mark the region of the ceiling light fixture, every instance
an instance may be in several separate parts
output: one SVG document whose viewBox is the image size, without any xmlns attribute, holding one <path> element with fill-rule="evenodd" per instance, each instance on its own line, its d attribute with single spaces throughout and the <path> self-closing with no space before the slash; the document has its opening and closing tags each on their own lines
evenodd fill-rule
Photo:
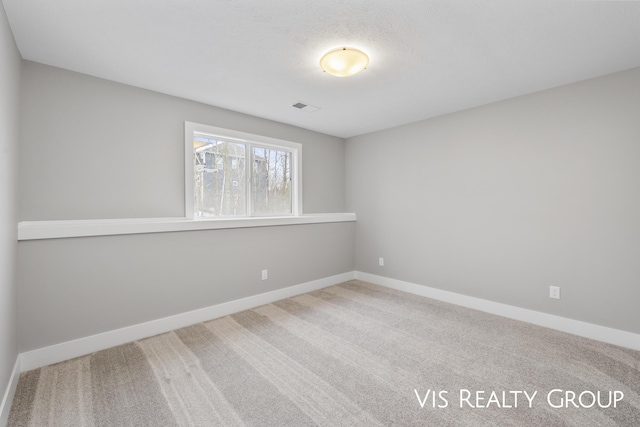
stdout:
<svg viewBox="0 0 640 427">
<path fill-rule="evenodd" d="M 369 57 L 363 52 L 357 49 L 344 47 L 327 52 L 320 60 L 320 65 L 323 70 L 324 71 L 335 76 L 342 77 L 352 76 L 367 68 L 369 61 Z"/>
</svg>

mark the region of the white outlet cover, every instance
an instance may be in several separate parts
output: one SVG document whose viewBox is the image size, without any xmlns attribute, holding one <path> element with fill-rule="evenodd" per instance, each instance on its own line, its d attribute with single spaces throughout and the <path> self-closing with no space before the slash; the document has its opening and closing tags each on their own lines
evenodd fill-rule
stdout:
<svg viewBox="0 0 640 427">
<path fill-rule="evenodd" d="M 560 299 L 560 287 L 554 286 L 550 286 L 549 289 L 549 297 L 555 299 Z"/>
</svg>

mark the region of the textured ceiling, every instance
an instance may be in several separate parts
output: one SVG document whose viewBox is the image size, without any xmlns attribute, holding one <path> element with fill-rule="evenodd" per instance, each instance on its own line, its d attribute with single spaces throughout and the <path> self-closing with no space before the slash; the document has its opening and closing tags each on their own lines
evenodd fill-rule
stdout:
<svg viewBox="0 0 640 427">
<path fill-rule="evenodd" d="M 2 0 L 22 58 L 343 137 L 348 137 L 423 119 L 617 71 L 640 66 L 640 2 L 542 1 L 371 0 L 53 0 Z M 327 50 L 345 45 L 360 48 L 371 56 L 370 68 L 352 78 L 338 78 L 322 72 L 317 61 Z M 322 108 L 312 114 L 290 107 L 299 101 Z"/>
</svg>

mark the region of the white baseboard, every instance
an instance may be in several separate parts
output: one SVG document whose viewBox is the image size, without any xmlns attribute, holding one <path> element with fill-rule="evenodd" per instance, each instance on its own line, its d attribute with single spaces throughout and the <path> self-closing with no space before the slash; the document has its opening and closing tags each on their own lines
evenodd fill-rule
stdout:
<svg viewBox="0 0 640 427">
<path fill-rule="evenodd" d="M 26 371 L 92 353 L 101 350 L 199 323 L 276 301 L 341 283 L 355 278 L 355 272 L 345 273 L 309 282 L 208 307 L 111 331 L 106 332 L 26 352 L 21 354 L 21 371 Z"/>
<path fill-rule="evenodd" d="M 9 383 L 2 399 L 0 403 L 0 426 L 4 426 L 7 425 L 9 414 L 19 379 L 21 371 L 21 357 L 22 356 L 18 355 L 10 378 Z"/>
<path fill-rule="evenodd" d="M 398 290 L 450 303 L 545 327 L 604 342 L 637 350 L 640 350 L 640 335 L 629 332 L 571 319 L 473 297 L 385 277 L 367 273 L 356 271 L 355 275 L 356 279 Z"/>
<path fill-rule="evenodd" d="M 94 335 L 22 353 L 17 360 L 11 382 L 3 399 L 0 416 L 8 416 L 9 408 L 4 407 L 7 400 L 13 396 L 19 373 L 89 354 L 97 351 L 231 314 L 354 279 L 358 279 L 390 288 L 530 323 L 588 338 L 633 349 L 640 350 L 640 335 L 589 323 L 464 295 L 416 284 L 358 271 L 353 271 L 317 280 L 200 309 L 152 321 Z"/>
</svg>

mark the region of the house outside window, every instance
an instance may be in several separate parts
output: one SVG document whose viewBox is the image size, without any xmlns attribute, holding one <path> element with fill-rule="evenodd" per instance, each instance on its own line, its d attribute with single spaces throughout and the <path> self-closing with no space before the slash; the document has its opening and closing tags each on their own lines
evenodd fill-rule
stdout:
<svg viewBox="0 0 640 427">
<path fill-rule="evenodd" d="M 185 200 L 187 217 L 193 219 L 210 219 L 228 217 L 248 217 L 293 216 L 301 214 L 301 144 L 242 132 L 185 122 L 185 157 L 189 159 L 185 166 L 186 194 Z"/>
</svg>

